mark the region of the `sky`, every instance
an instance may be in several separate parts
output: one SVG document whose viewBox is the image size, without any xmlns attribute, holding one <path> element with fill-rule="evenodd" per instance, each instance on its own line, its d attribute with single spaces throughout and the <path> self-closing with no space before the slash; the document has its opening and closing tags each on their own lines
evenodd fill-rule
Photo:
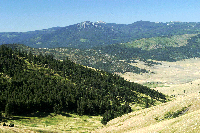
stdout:
<svg viewBox="0 0 200 133">
<path fill-rule="evenodd" d="M 200 22 L 200 0 L 0 0 L 0 32 L 24 32 L 38 30 L 47 29 L 53 27 L 63 27 L 79 23 L 85 21 L 89 21 L 93 22 L 100 21 L 105 21 L 106 23 L 129 24 L 142 20 L 144 21 L 159 22 L 181 21 L 182 22 Z"/>
</svg>

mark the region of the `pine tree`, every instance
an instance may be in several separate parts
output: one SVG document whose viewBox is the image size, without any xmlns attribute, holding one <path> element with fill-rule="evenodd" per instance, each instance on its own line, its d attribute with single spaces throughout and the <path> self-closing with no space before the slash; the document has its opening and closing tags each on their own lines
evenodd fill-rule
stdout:
<svg viewBox="0 0 200 133">
<path fill-rule="evenodd" d="M 148 97 L 145 97 L 145 108 L 148 108 L 149 106 L 149 101 Z"/>
<path fill-rule="evenodd" d="M 6 117 L 10 117 L 12 113 L 13 109 L 11 108 L 13 107 L 11 103 L 12 102 L 10 102 L 6 104 L 5 109 L 5 113 Z"/>
</svg>

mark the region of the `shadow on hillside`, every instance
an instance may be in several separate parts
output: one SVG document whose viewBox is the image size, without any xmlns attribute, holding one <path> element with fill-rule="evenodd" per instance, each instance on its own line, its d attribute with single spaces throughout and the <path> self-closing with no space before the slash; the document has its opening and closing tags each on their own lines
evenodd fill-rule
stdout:
<svg viewBox="0 0 200 133">
<path fill-rule="evenodd" d="M 28 117 L 36 117 L 41 118 L 51 116 L 49 117 L 53 117 L 57 115 L 56 114 L 52 113 L 42 112 L 37 112 L 29 114 L 24 114 L 16 116 L 6 117 L 0 117 L 0 122 L 7 122 L 7 120 L 14 120 L 27 119 L 31 119 Z M 60 115 L 67 117 L 71 117 L 73 116 L 67 113 L 59 113 L 61 114 L 57 114 Z"/>
<path fill-rule="evenodd" d="M 72 115 L 65 113 L 61 113 L 60 115 L 68 117 L 72 117 Z"/>
<path fill-rule="evenodd" d="M 15 120 L 24 119 L 28 119 L 30 118 L 26 118 L 18 116 L 15 116 L 9 119 L 10 120 Z"/>
<path fill-rule="evenodd" d="M 46 112 L 40 112 L 38 111 L 30 114 L 27 114 L 22 116 L 33 117 L 37 117 L 41 118 L 42 117 L 46 117 L 50 115 L 51 116 L 53 116 L 52 113 Z"/>
<path fill-rule="evenodd" d="M 13 116 L 15 117 L 9 117 L 11 118 L 5 117 L 1 117 L 0 119 L 0 123 L 3 122 L 7 122 L 9 120 L 17 120 L 24 119 L 28 119 L 30 118 L 26 118 L 18 116 Z"/>
<path fill-rule="evenodd" d="M 31 114 L 21 115 L 23 117 L 36 117 L 40 118 L 49 116 L 52 117 L 56 116 L 56 114 L 48 112 L 38 112 L 40 111 L 32 113 Z M 60 115 L 68 117 L 73 117 L 69 114 L 67 113 L 61 113 L 57 115 Z"/>
</svg>

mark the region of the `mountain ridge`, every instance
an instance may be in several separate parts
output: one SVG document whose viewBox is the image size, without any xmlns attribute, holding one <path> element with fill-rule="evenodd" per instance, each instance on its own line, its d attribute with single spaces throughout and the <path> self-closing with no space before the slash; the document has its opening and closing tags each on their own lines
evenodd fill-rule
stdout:
<svg viewBox="0 0 200 133">
<path fill-rule="evenodd" d="M 61 47 L 86 48 L 91 48 L 97 46 L 102 46 L 119 43 L 124 43 L 136 40 L 137 39 L 154 37 L 161 36 L 168 36 L 186 34 L 197 34 L 200 30 L 200 23 L 190 22 L 175 22 L 159 23 L 147 21 L 138 21 L 131 24 L 124 24 L 108 23 L 100 21 L 96 22 L 85 21 L 80 23 L 75 24 L 64 27 L 55 27 L 47 29 L 27 32 L 19 32 L 21 33 L 13 32 L 0 32 L 0 42 L 3 44 L 8 44 L 17 43 L 24 44 L 36 48 L 50 48 Z"/>
</svg>

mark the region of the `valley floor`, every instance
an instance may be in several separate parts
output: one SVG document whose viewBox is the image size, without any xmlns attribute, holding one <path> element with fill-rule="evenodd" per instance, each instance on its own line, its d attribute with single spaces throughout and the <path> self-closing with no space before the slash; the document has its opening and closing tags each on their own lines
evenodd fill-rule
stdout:
<svg viewBox="0 0 200 133">
<path fill-rule="evenodd" d="M 158 61 L 154 61 L 162 64 L 161 66 L 160 64 L 151 66 L 145 65 L 145 63 L 141 61 L 137 61 L 137 63 L 130 63 L 130 65 L 136 66 L 150 71 L 149 73 L 137 74 L 133 74 L 135 73 L 128 72 L 124 74 L 118 73 L 121 76 L 130 81 L 143 84 L 148 82 L 152 82 L 156 83 L 157 82 L 163 84 L 170 84 L 168 85 L 175 84 L 181 84 L 193 81 L 197 79 L 200 79 L 200 58 L 196 58 L 192 59 L 188 59 L 180 61 L 174 62 Z"/>
</svg>

